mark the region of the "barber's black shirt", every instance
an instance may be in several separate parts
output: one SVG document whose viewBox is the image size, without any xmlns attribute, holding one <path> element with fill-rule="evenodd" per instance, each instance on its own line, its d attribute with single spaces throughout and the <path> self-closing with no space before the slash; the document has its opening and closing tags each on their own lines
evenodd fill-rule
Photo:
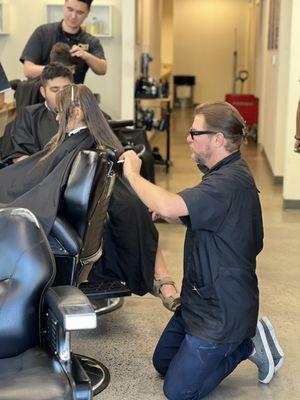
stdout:
<svg viewBox="0 0 300 400">
<path fill-rule="evenodd" d="M 81 44 L 88 48 L 87 51 L 100 59 L 105 59 L 104 51 L 98 39 L 90 34 L 80 29 L 78 33 L 74 35 L 64 32 L 62 28 L 62 22 L 56 22 L 42 25 L 37 28 L 30 37 L 24 49 L 20 58 L 21 63 L 27 60 L 39 65 L 47 65 L 50 61 L 50 53 L 54 44 L 58 42 L 63 42 L 68 44 L 71 46 Z M 75 83 L 83 83 L 87 71 L 89 67 L 85 61 L 79 58 L 77 58 L 74 80 Z"/>
<path fill-rule="evenodd" d="M 240 152 L 235 152 L 218 163 L 204 175 L 201 183 L 193 188 L 185 190 L 179 193 L 186 203 L 190 215 L 181 219 L 187 227 L 184 252 L 184 275 L 182 291 L 182 313 L 187 333 L 218 343 L 226 343 L 239 342 L 246 338 L 254 336 L 258 313 L 259 297 L 257 279 L 255 271 L 257 254 L 263 249 L 263 228 L 260 201 L 255 183 L 246 163 L 241 157 Z"/>
</svg>

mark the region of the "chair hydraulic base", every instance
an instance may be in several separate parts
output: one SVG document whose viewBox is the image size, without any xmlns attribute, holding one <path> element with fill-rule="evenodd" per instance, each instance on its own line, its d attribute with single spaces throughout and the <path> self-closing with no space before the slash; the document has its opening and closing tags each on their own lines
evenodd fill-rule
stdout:
<svg viewBox="0 0 300 400">
<path fill-rule="evenodd" d="M 93 358 L 78 354 L 76 354 L 77 359 L 79 360 L 84 370 L 90 379 L 92 387 L 93 395 L 94 396 L 98 394 L 104 390 L 109 385 L 110 381 L 110 375 L 109 371 L 106 366 L 101 363 Z"/>
</svg>

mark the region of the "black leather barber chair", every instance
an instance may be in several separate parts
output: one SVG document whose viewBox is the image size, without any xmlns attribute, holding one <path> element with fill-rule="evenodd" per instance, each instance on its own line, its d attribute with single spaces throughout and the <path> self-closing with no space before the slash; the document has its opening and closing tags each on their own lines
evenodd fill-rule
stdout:
<svg viewBox="0 0 300 400">
<path fill-rule="evenodd" d="M 111 311 L 122 305 L 122 297 L 131 295 L 131 291 L 121 282 L 116 280 L 108 282 L 88 283 L 87 278 L 94 263 L 98 261 L 101 256 L 102 235 L 109 201 L 115 180 L 114 163 L 109 157 L 107 152 L 88 150 L 79 152 L 73 163 L 66 187 L 62 196 L 60 208 L 51 233 L 49 239 L 55 258 L 57 266 L 57 272 L 54 285 L 73 285 L 79 287 L 97 307 L 96 312 L 100 314 Z"/>
<path fill-rule="evenodd" d="M 71 399 L 90 400 L 92 396 L 92 389 L 91 382 L 80 361 L 83 357 L 72 353 L 70 346 L 70 333 L 74 330 L 90 329 L 96 327 L 96 316 L 87 297 L 76 287 L 63 286 L 55 288 L 51 287 L 55 274 L 55 262 L 47 239 L 35 216 L 28 210 L 21 208 L 0 209 L 0 400 L 67 400 Z M 100 389 L 107 385 L 108 374 L 102 381 Z"/>
<path fill-rule="evenodd" d="M 21 80 L 17 79 L 10 81 L 10 85 L 13 90 L 15 90 L 14 96 L 16 103 L 16 111 L 18 112 L 22 107 L 35 104 L 44 102 L 44 99 L 40 92 L 40 88 L 41 84 L 40 78 L 36 78 L 35 79 Z"/>
</svg>

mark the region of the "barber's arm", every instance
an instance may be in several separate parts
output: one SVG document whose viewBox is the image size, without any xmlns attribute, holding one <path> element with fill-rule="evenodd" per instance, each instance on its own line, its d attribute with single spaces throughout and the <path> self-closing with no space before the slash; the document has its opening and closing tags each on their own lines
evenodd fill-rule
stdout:
<svg viewBox="0 0 300 400">
<path fill-rule="evenodd" d="M 23 69 L 25 77 L 29 79 L 33 79 L 41 75 L 42 72 L 45 66 L 35 64 L 32 62 L 27 60 L 25 61 L 24 62 Z"/>
<path fill-rule="evenodd" d="M 95 74 L 99 75 L 103 75 L 106 74 L 107 68 L 107 64 L 106 60 L 98 57 L 86 51 L 79 45 L 73 45 L 70 51 L 72 57 L 77 57 L 82 59 L 85 61 Z"/>
<path fill-rule="evenodd" d="M 43 26 L 39 26 L 41 27 L 37 27 L 28 40 L 25 46 L 21 55 L 20 60 L 23 64 L 23 69 L 25 77 L 29 79 L 32 79 L 40 76 L 44 68 L 44 65 L 42 65 L 42 52 L 43 46 L 45 42 L 45 37 L 47 37 L 46 33 Z"/>
<path fill-rule="evenodd" d="M 124 159 L 123 172 L 128 181 L 143 203 L 152 211 L 167 219 L 176 220 L 181 216 L 187 216 L 189 213 L 186 204 L 180 195 L 166 191 L 166 190 L 151 183 L 142 177 L 140 175 L 141 161 L 133 151 L 127 151 L 121 155 L 120 159 Z"/>
</svg>

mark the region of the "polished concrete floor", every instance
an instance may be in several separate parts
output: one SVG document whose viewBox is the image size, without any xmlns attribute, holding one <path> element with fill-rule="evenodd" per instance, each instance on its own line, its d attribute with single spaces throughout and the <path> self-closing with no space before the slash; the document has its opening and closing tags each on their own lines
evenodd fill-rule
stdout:
<svg viewBox="0 0 300 400">
<path fill-rule="evenodd" d="M 286 355 L 286 359 L 282 369 L 278 372 L 269 385 L 260 384 L 257 380 L 257 368 L 247 360 L 213 392 L 206 398 L 210 400 L 225 400 L 229 399 L 246 400 L 293 400 L 300 399 L 300 247 L 300 211 L 282 211 L 282 186 L 272 184 L 272 176 L 260 150 L 251 142 L 247 147 L 243 147 L 242 152 L 249 163 L 261 193 L 265 230 L 265 247 L 258 259 L 258 273 L 260 285 L 260 315 L 267 315 L 276 327 L 276 331 Z M 159 299 L 147 295 L 141 298 L 136 296 L 126 299 L 123 307 L 115 312 L 100 316 L 97 330 L 78 334 L 73 341 L 74 350 L 99 359 L 109 368 L 111 375 L 111 382 L 107 389 L 95 398 L 105 400 L 159 400 L 165 398 L 162 392 L 162 381 L 151 366 L 151 358 L 153 350 L 161 332 L 171 315 L 161 304 Z M 161 166 L 157 167 L 157 183 L 174 192 L 197 183 L 201 177 L 198 170 L 191 162 L 188 148 L 185 144 L 186 133 L 191 124 L 193 114 L 188 110 L 178 110 L 173 113 L 171 158 L 174 163 L 167 176 Z M 183 227 L 158 224 L 162 248 L 170 271 L 180 285 L 182 273 L 182 250 L 185 231 Z M 158 133 L 153 140 L 160 148 L 163 154 L 165 137 L 163 133 Z"/>
</svg>

